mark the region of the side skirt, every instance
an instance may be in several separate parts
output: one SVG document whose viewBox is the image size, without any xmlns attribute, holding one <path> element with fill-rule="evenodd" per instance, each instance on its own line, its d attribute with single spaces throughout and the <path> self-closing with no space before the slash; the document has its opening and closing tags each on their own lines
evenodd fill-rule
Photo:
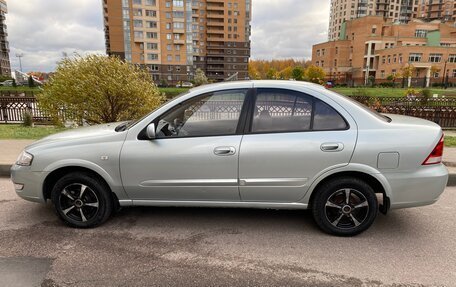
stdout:
<svg viewBox="0 0 456 287">
<path fill-rule="evenodd" d="M 308 204 L 300 203 L 284 203 L 262 202 L 231 202 L 209 201 L 175 201 L 153 200 L 119 200 L 119 204 L 123 207 L 132 206 L 144 206 L 167 207 L 201 207 L 224 208 L 247 208 L 270 209 L 276 209 L 293 210 L 308 209 Z"/>
</svg>

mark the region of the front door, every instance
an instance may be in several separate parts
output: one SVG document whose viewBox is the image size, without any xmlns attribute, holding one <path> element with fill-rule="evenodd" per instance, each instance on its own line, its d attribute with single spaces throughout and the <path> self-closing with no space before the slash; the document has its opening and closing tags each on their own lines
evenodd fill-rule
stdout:
<svg viewBox="0 0 456 287">
<path fill-rule="evenodd" d="M 306 94 L 294 91 L 281 89 L 258 89 L 252 115 L 250 132 L 244 135 L 241 145 L 239 177 L 241 197 L 243 201 L 274 202 L 297 202 L 304 196 L 312 182 L 318 174 L 330 168 L 348 164 L 352 155 L 356 141 L 357 131 L 355 124 L 350 127 L 348 122 L 333 107 L 322 101 Z"/>
<path fill-rule="evenodd" d="M 138 139 L 126 141 L 122 150 L 120 166 L 124 186 L 130 198 L 135 200 L 208 201 L 239 201 L 238 176 L 239 150 L 242 137 L 239 121 L 244 102 L 247 94 L 247 90 L 231 90 L 206 94 L 192 99 L 186 102 L 179 104 L 155 120 L 157 138 L 153 140 L 144 140 Z"/>
</svg>

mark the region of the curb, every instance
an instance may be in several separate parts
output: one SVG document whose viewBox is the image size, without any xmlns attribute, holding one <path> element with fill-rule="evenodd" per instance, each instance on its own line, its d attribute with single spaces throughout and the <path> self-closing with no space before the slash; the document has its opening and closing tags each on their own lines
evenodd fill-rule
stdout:
<svg viewBox="0 0 456 287">
<path fill-rule="evenodd" d="M 11 165 L 0 164 L 0 177 L 10 177 L 10 173 Z"/>
<path fill-rule="evenodd" d="M 451 162 L 443 161 L 443 164 L 448 167 L 456 167 L 456 162 Z"/>
<path fill-rule="evenodd" d="M 0 165 L 0 177 L 5 177 L 9 178 L 10 177 L 10 173 L 11 165 Z M 456 186 L 456 173 L 450 173 L 449 176 L 449 178 L 447 186 Z M 449 163 L 445 162 L 444 164 L 447 166 L 452 167 L 456 167 L 456 163 Z"/>
</svg>

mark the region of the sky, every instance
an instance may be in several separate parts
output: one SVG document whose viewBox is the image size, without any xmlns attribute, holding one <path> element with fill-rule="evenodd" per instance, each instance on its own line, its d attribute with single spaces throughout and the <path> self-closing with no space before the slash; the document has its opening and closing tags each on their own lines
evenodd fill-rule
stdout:
<svg viewBox="0 0 456 287">
<path fill-rule="evenodd" d="M 24 71 L 53 71 L 58 61 L 66 54 L 105 53 L 105 46 L 101 0 L 7 0 L 8 6 L 7 22 L 12 70 L 19 69 L 19 59 L 16 55 L 22 55 L 22 66 Z M 315 0 L 253 0 L 252 35 L 252 59 L 277 59 L 284 58 L 311 59 L 311 48 L 313 44 L 326 41 L 329 16 L 329 1 Z"/>
</svg>

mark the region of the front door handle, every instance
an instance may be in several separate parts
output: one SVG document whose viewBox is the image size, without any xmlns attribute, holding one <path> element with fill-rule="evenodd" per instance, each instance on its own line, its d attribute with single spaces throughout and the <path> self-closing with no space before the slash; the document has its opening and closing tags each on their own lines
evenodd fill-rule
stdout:
<svg viewBox="0 0 456 287">
<path fill-rule="evenodd" d="M 341 143 L 325 143 L 321 145 L 321 150 L 325 152 L 335 152 L 342 151 L 344 149 L 344 145 Z"/>
<path fill-rule="evenodd" d="M 220 156 L 225 156 L 234 155 L 236 153 L 236 149 L 233 147 L 218 147 L 214 149 L 214 154 Z"/>
</svg>

